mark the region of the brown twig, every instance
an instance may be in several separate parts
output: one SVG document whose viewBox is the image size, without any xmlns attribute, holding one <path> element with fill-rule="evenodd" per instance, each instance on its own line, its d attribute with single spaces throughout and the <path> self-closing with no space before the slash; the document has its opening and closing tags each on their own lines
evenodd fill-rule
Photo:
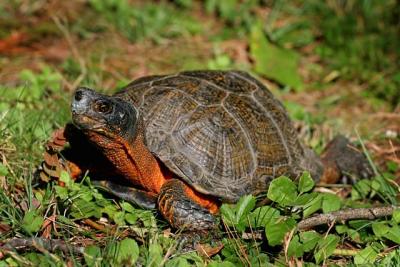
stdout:
<svg viewBox="0 0 400 267">
<path fill-rule="evenodd" d="M 398 207 L 389 206 L 384 207 L 366 208 L 347 209 L 325 214 L 319 214 L 303 220 L 298 223 L 298 229 L 301 230 L 309 229 L 316 226 L 320 225 L 333 223 L 339 221 L 345 221 L 355 219 L 374 219 L 387 216 L 392 215 L 393 211 Z"/>
<path fill-rule="evenodd" d="M 54 239 L 34 238 L 14 238 L 7 241 L 0 243 L 0 251 L 12 251 L 15 249 L 19 250 L 24 249 L 32 249 L 43 248 L 51 252 L 57 251 L 61 251 L 65 253 L 84 254 L 84 247 L 80 247 L 72 245 L 67 243 L 63 240 Z"/>
<path fill-rule="evenodd" d="M 380 118 L 391 119 L 395 119 L 400 118 L 400 114 L 394 113 L 382 112 L 378 112 L 374 114 L 372 114 L 372 117 Z"/>
</svg>

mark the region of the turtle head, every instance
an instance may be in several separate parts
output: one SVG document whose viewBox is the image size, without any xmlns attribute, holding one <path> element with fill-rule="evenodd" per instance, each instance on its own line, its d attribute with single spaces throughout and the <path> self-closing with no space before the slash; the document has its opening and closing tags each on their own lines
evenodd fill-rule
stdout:
<svg viewBox="0 0 400 267">
<path fill-rule="evenodd" d="M 101 94 L 91 89 L 83 87 L 81 87 L 76 90 L 71 104 L 72 118 L 74 124 L 85 133 L 99 134 L 107 138 L 112 139 L 116 137 L 121 137 L 126 140 L 129 141 L 134 139 L 136 135 L 138 122 L 138 111 L 132 104 L 120 98 Z"/>
</svg>

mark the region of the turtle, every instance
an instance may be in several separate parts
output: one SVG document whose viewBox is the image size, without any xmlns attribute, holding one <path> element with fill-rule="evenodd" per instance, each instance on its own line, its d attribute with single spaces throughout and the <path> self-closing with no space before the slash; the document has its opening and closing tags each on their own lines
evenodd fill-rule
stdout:
<svg viewBox="0 0 400 267">
<path fill-rule="evenodd" d="M 305 171 L 309 171 L 316 182 L 334 182 L 343 177 L 369 178 L 373 173 L 364 154 L 357 150 L 345 136 L 338 136 L 331 141 L 320 157 L 300 142 L 292 122 L 282 103 L 258 80 L 246 72 L 238 71 L 197 70 L 180 72 L 176 74 L 147 76 L 135 80 L 110 97 L 87 87 L 78 87 L 73 96 L 71 105 L 72 123 L 66 126 L 63 133 L 70 145 L 61 152 L 64 165 L 75 178 L 87 172 L 94 176 L 103 178 L 101 185 L 117 196 L 145 208 L 156 208 L 174 229 L 189 231 L 209 231 L 217 227 L 217 214 L 221 203 L 235 203 L 241 197 L 248 194 L 256 195 L 266 191 L 272 180 L 283 175 L 295 179 Z"/>
</svg>

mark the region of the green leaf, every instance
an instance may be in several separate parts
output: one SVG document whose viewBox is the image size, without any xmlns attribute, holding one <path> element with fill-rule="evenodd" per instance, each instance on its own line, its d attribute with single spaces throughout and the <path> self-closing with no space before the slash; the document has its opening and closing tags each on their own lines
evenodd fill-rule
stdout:
<svg viewBox="0 0 400 267">
<path fill-rule="evenodd" d="M 137 210 L 137 212 L 135 213 L 141 221 L 143 223 L 144 227 L 149 228 L 147 229 L 155 228 L 157 227 L 156 220 L 152 212 L 147 210 Z"/>
<path fill-rule="evenodd" d="M 125 266 L 131 266 L 135 263 L 139 256 L 139 247 L 134 239 L 127 238 L 118 243 L 116 254 L 116 259 L 117 263 L 122 264 Z"/>
<path fill-rule="evenodd" d="M 361 230 L 365 228 L 370 226 L 371 225 L 371 221 L 369 220 L 365 220 L 361 219 L 359 220 L 352 220 L 348 221 L 348 225 L 352 228 L 354 229 Z"/>
<path fill-rule="evenodd" d="M 322 200 L 323 198 L 321 194 L 316 194 L 314 199 L 312 199 L 309 203 L 304 206 L 303 215 L 304 219 L 305 218 L 309 216 L 320 209 L 322 206 Z"/>
<path fill-rule="evenodd" d="M 103 213 L 107 214 L 110 218 L 114 217 L 115 213 L 119 211 L 118 210 L 116 206 L 111 204 L 104 206 L 102 210 Z"/>
<path fill-rule="evenodd" d="M 248 223 L 248 216 L 250 212 L 255 206 L 256 202 L 255 197 L 250 195 L 247 195 L 240 198 L 239 202 L 235 205 L 223 204 L 220 210 L 223 218 L 226 223 L 230 226 L 235 226 L 238 231 L 244 231 Z"/>
<path fill-rule="evenodd" d="M 8 168 L 4 165 L 1 163 L 0 164 L 0 176 L 6 176 L 8 173 Z"/>
<path fill-rule="evenodd" d="M 228 226 L 232 226 L 235 225 L 236 221 L 235 211 L 234 210 L 234 206 L 231 204 L 222 204 L 220 208 L 220 211 L 222 218 Z"/>
<path fill-rule="evenodd" d="M 295 184 L 292 180 L 287 177 L 283 176 L 282 176 L 273 180 L 270 184 L 267 195 L 269 199 L 280 204 L 280 205 L 287 206 L 293 204 L 294 200 L 297 198 L 297 188 Z"/>
<path fill-rule="evenodd" d="M 326 193 L 327 194 L 323 194 L 322 207 L 323 213 L 327 213 L 339 210 L 341 208 L 342 200 L 337 195 Z"/>
<path fill-rule="evenodd" d="M 314 187 L 315 183 L 311 176 L 309 172 L 304 171 L 300 177 L 298 186 L 298 190 L 300 193 L 304 193 L 309 191 Z"/>
<path fill-rule="evenodd" d="M 359 231 L 352 229 L 345 225 L 336 225 L 335 228 L 337 233 L 340 234 L 346 234 L 354 241 L 358 243 L 361 243 L 361 236 L 359 232 Z"/>
<path fill-rule="evenodd" d="M 69 195 L 69 192 L 67 188 L 66 187 L 58 186 L 53 187 L 55 188 L 56 194 L 60 199 L 64 201 L 68 199 Z"/>
<path fill-rule="evenodd" d="M 375 222 L 373 223 L 372 224 L 372 229 L 374 233 L 377 237 L 382 237 L 387 234 L 390 230 L 390 228 L 387 224 L 386 222 Z"/>
<path fill-rule="evenodd" d="M 347 232 L 349 228 L 348 227 L 347 225 L 343 225 L 339 224 L 340 225 L 335 225 L 335 229 L 338 234 L 342 234 Z"/>
<path fill-rule="evenodd" d="M 121 226 L 125 225 L 125 212 L 123 211 L 119 211 L 114 214 L 113 219 L 117 225 Z"/>
<path fill-rule="evenodd" d="M 29 253 L 25 255 L 24 254 L 26 260 L 30 261 L 31 266 L 49 267 L 51 266 L 49 262 L 50 261 L 46 261 L 46 257 L 44 255 L 37 253 Z M 1 267 L 1 263 L 0 265 Z"/>
<path fill-rule="evenodd" d="M 388 161 L 386 164 L 388 171 L 393 172 L 391 173 L 396 173 L 399 168 L 399 166 L 396 162 L 392 161 Z"/>
<path fill-rule="evenodd" d="M 22 222 L 22 226 L 25 231 L 30 234 L 33 234 L 39 231 L 44 221 L 44 218 L 38 214 L 36 210 L 30 210 L 25 214 L 23 219 Z"/>
<path fill-rule="evenodd" d="M 272 266 L 272 264 L 270 264 L 270 259 L 268 255 L 264 253 L 260 253 L 258 250 L 256 253 L 256 255 L 251 255 L 253 256 L 249 257 L 250 259 L 250 266 L 259 267 L 263 267 Z M 237 264 L 236 266 L 238 266 Z"/>
<path fill-rule="evenodd" d="M 300 240 L 303 246 L 303 248 L 304 252 L 308 252 L 314 249 L 316 245 L 321 238 L 321 235 L 314 231 L 308 231 L 306 232 L 301 232 L 300 235 Z"/>
<path fill-rule="evenodd" d="M 355 184 L 353 186 L 351 194 L 351 199 L 353 200 L 357 200 L 366 198 L 367 196 L 371 191 L 371 180 L 364 179 L 359 181 Z"/>
<path fill-rule="evenodd" d="M 126 202 L 122 202 L 121 204 L 120 202 L 120 207 L 121 205 L 122 209 L 128 212 L 133 213 L 135 212 L 135 209 L 130 203 Z"/>
<path fill-rule="evenodd" d="M 235 264 L 228 261 L 219 262 L 213 261 L 211 262 L 206 266 L 211 267 L 236 267 L 236 265 Z"/>
<path fill-rule="evenodd" d="M 330 233 L 327 237 L 322 239 L 318 242 L 316 251 L 314 255 L 317 264 L 319 264 L 330 256 L 334 251 L 340 239 L 339 237 L 331 234 Z"/>
<path fill-rule="evenodd" d="M 96 203 L 82 199 L 78 198 L 73 201 L 72 209 L 71 214 L 72 217 L 79 219 L 92 217 L 93 216 L 97 218 L 100 218 L 102 214 L 102 208 L 96 205 Z"/>
<path fill-rule="evenodd" d="M 400 244 L 400 227 L 397 225 L 393 225 L 395 226 L 392 226 L 388 232 L 388 233 L 385 234 L 384 237 L 398 244 Z"/>
<path fill-rule="evenodd" d="M 86 246 L 84 253 L 84 258 L 87 265 L 88 266 L 90 267 L 95 266 L 100 266 L 100 264 L 102 260 L 101 254 L 101 250 L 99 247 L 92 245 L 87 247 Z"/>
<path fill-rule="evenodd" d="M 394 210 L 392 217 L 392 221 L 398 224 L 400 223 L 400 209 L 395 209 L 397 210 Z"/>
<path fill-rule="evenodd" d="M 378 255 L 379 251 L 378 251 L 374 248 L 371 246 L 367 246 L 367 247 L 360 251 L 354 258 L 354 263 L 357 264 L 370 264 L 374 263 Z"/>
<path fill-rule="evenodd" d="M 155 267 L 160 266 L 160 264 L 163 258 L 163 254 L 162 249 L 160 245 L 156 243 L 151 243 L 153 244 L 150 244 L 148 251 L 149 252 L 148 261 L 146 265 L 146 266 Z"/>
<path fill-rule="evenodd" d="M 282 221 L 278 220 L 273 224 L 268 224 L 265 228 L 266 235 L 270 246 L 274 246 L 282 243 L 284 237 L 286 233 L 290 231 L 296 226 L 296 222 L 293 218 L 289 218 L 285 220 L 282 217 Z"/>
<path fill-rule="evenodd" d="M 300 239 L 299 235 L 295 235 L 291 240 L 289 244 L 287 253 L 289 257 L 293 256 L 297 258 L 302 257 L 304 253 L 303 245 L 300 241 Z"/>
<path fill-rule="evenodd" d="M 319 193 L 315 192 L 310 192 L 312 193 L 305 193 L 298 196 L 295 201 L 296 205 L 299 206 L 308 207 L 308 205 L 311 201 L 317 197 Z"/>
<path fill-rule="evenodd" d="M 236 211 L 237 209 L 236 216 L 236 221 L 238 222 L 250 213 L 251 210 L 255 207 L 256 201 L 255 197 L 251 195 L 247 195 L 242 197 L 241 197 L 239 201 L 236 206 Z"/>
<path fill-rule="evenodd" d="M 255 71 L 260 74 L 266 77 L 274 80 L 284 85 L 291 86 L 297 90 L 301 90 L 303 86 L 301 77 L 298 73 L 299 56 L 296 52 L 276 46 L 270 43 L 264 34 L 261 25 L 257 24 L 252 27 L 250 37 L 250 53 L 255 62 Z"/>
<path fill-rule="evenodd" d="M 139 217 L 135 214 L 131 213 L 126 213 L 125 216 L 126 223 L 127 222 L 132 225 L 136 223 L 138 218 Z"/>
<path fill-rule="evenodd" d="M 251 195 L 247 195 L 242 197 L 241 197 L 239 201 L 236 206 L 236 214 L 235 219 L 238 227 L 240 231 L 243 231 L 247 225 L 248 221 L 247 217 L 251 210 L 255 208 L 256 201 L 255 197 Z"/>
<path fill-rule="evenodd" d="M 167 267 L 189 267 L 194 266 L 188 262 L 189 261 L 184 258 L 179 256 L 180 257 L 175 257 L 170 260 L 167 261 L 165 265 Z"/>
<path fill-rule="evenodd" d="M 68 188 L 70 188 L 74 182 L 71 178 L 68 172 L 67 172 L 63 170 L 62 172 L 61 170 L 60 177 L 60 181 L 65 183 L 65 187 Z"/>
<path fill-rule="evenodd" d="M 251 225 L 253 228 L 264 227 L 269 224 L 274 223 L 280 216 L 280 211 L 276 209 L 269 206 L 261 206 L 263 207 L 259 207 L 252 212 L 251 212 L 249 216 Z"/>
</svg>

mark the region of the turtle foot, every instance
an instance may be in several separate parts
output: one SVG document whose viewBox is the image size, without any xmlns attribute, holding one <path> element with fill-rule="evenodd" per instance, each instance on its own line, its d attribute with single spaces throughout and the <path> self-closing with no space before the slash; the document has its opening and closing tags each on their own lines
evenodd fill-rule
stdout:
<svg viewBox="0 0 400 267">
<path fill-rule="evenodd" d="M 216 217 L 211 214 L 209 210 L 203 207 L 191 198 L 187 193 L 187 186 L 181 181 L 177 179 L 171 179 L 164 184 L 158 197 L 158 208 L 164 218 L 166 218 L 172 227 L 186 232 L 187 231 L 199 232 L 204 231 L 212 231 L 217 228 Z"/>
<path fill-rule="evenodd" d="M 322 161 L 324 165 L 324 173 L 320 182 L 329 183 L 335 183 L 340 180 L 344 183 L 355 183 L 358 178 L 365 179 L 373 176 L 373 171 L 369 162 L 365 155 L 353 144 L 345 137 L 341 135 L 338 135 L 328 144 L 321 156 Z"/>
</svg>

